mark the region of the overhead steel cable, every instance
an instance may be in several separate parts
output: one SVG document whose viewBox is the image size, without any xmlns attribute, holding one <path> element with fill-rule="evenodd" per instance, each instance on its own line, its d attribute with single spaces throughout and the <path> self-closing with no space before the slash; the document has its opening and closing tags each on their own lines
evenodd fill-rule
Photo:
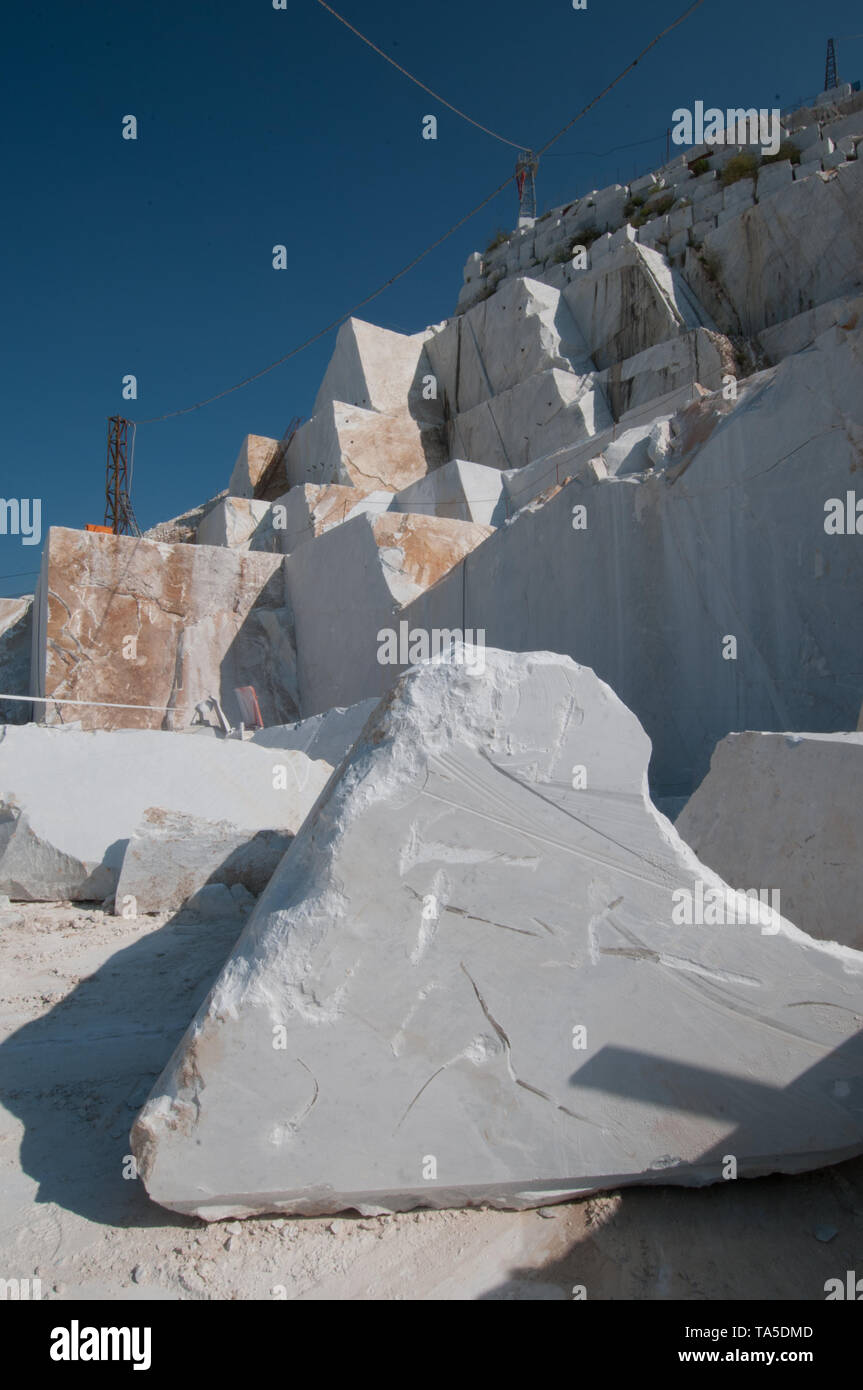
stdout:
<svg viewBox="0 0 863 1390">
<path fill-rule="evenodd" d="M 703 4 L 705 0 L 695 0 L 692 4 L 678 17 L 655 36 L 641 51 L 610 83 L 548 141 L 536 151 L 538 157 L 541 156 L 579 120 L 621 82 L 625 76 L 667 35 L 682 23 Z"/>
<path fill-rule="evenodd" d="M 586 150 L 557 152 L 546 157 L 550 158 L 586 157 L 598 158 L 607 156 L 611 154 L 655 143 L 666 138 L 667 130 L 648 138 L 603 150 L 597 151 L 590 151 Z"/>
<path fill-rule="evenodd" d="M 347 321 L 359 310 L 381 295 L 389 287 L 405 275 L 510 185 L 512 181 L 511 174 L 485 199 L 380 286 L 337 318 L 278 359 L 252 375 L 218 393 L 191 406 L 132 423 L 149 424 L 191 412 L 216 401 L 260 378 L 292 358 Z"/>
<path fill-rule="evenodd" d="M 512 183 L 512 175 L 511 174 L 476 206 L 380 286 L 340 316 L 275 361 L 233 385 L 192 405 L 132 423 L 139 424 L 155 423 L 189 413 L 208 405 L 257 380 L 283 364 L 346 322 L 360 309 L 366 306 L 404 276 L 465 224 L 481 211 Z M 560 129 L 537 153 L 542 154 L 585 115 L 627 75 L 648 52 L 666 35 L 679 25 L 703 4 L 705 0 L 696 0 L 681 15 L 658 34 L 607 86 Z"/>
<path fill-rule="evenodd" d="M 364 43 L 416 85 L 462 119 L 481 131 L 502 143 L 519 150 L 527 148 L 525 144 L 518 144 L 509 140 L 473 119 L 422 82 L 378 46 L 324 0 L 317 0 L 318 4 L 359 38 Z"/>
</svg>

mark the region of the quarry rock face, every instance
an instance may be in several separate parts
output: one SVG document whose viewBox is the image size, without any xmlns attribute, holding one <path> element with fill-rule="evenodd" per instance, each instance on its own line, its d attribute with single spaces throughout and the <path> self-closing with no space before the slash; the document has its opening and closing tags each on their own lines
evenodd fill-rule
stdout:
<svg viewBox="0 0 863 1390">
<path fill-rule="evenodd" d="M 0 600 L 0 693 L 30 695 L 30 670 L 32 639 L 32 618 L 33 596 Z M 29 702 L 0 699 L 0 723 L 24 723 L 29 721 L 32 707 Z"/>
<path fill-rule="evenodd" d="M 702 861 L 725 878 L 739 884 L 768 885 L 781 890 L 782 911 L 811 936 L 863 949 L 863 901 L 860 890 L 860 872 L 863 861 L 863 733 L 809 734 L 779 734 L 748 732 L 728 735 L 715 749 L 707 776 L 689 800 L 676 823 L 677 830 Z"/>
<path fill-rule="evenodd" d="M 863 548 L 848 515 L 847 494 L 863 500 L 857 479 L 863 426 L 863 328 L 836 326 L 807 349 L 740 383 L 734 401 L 715 392 L 671 413 L 667 453 L 638 459 L 635 473 L 618 457 L 616 477 L 584 464 L 572 481 L 541 499 L 556 480 L 555 457 L 532 466 L 533 484 L 510 474 L 521 511 L 470 555 L 465 566 L 447 575 L 400 614 L 414 629 L 484 629 L 489 644 L 524 651 L 540 645 L 590 663 L 638 715 L 652 741 L 651 785 L 658 796 L 688 795 L 704 779 L 715 744 L 734 729 L 854 729 L 860 704 L 859 659 L 848 634 L 859 627 L 859 595 L 863 586 Z M 363 650 L 353 644 L 353 661 L 338 685 L 338 703 L 352 703 L 377 691 L 374 661 L 363 664 Z M 647 430 L 633 435 L 645 452 Z M 569 472 L 564 454 L 558 481 Z"/>
<path fill-rule="evenodd" d="M 765 159 L 757 145 L 693 146 L 662 168 L 620 185 L 591 191 L 543 216 L 534 226 L 519 227 L 506 240 L 468 258 L 456 314 L 465 315 L 501 296 L 512 297 L 514 280 L 526 273 L 535 281 L 561 289 L 585 280 L 584 263 L 571 260 L 578 242 L 589 242 L 589 269 L 612 268 L 614 277 L 605 287 L 592 286 L 597 309 L 614 308 L 620 324 L 646 316 L 626 313 L 628 298 L 634 291 L 644 311 L 646 284 L 627 283 L 609 257 L 634 246 L 663 253 L 683 295 L 702 305 L 695 321 L 711 328 L 704 309 L 725 333 L 750 334 L 817 307 L 861 284 L 859 242 L 860 148 L 863 137 L 863 110 L 859 93 L 840 93 L 829 102 L 786 114 L 782 153 L 800 158 Z M 729 164 L 741 155 L 748 156 L 747 176 L 729 179 Z M 706 157 L 708 170 L 695 176 L 691 162 Z M 587 334 L 589 351 L 597 345 Z"/>
<path fill-rule="evenodd" d="M 149 1194 L 163 1206 L 209 1219 L 271 1211 L 308 1214 L 479 1205 L 529 1207 L 627 1183 L 702 1184 L 721 1181 L 728 1154 L 735 1156 L 738 1176 L 805 1170 L 863 1149 L 860 1008 L 863 954 L 814 941 L 768 909 L 749 925 L 686 925 L 674 906 L 712 894 L 725 903 L 731 890 L 697 860 L 647 798 L 648 740 L 636 719 L 591 671 L 557 655 L 485 651 L 481 668 L 462 658 L 416 667 L 381 704 L 282 860 L 225 968 L 150 1096 L 133 1130 L 132 1147 Z"/>
<path fill-rule="evenodd" d="M 397 629 L 402 608 L 454 569 L 494 533 L 491 527 L 432 516 L 388 512 L 378 516 L 362 515 L 333 528 L 310 545 L 295 551 L 286 562 L 290 597 L 298 618 L 297 639 L 301 659 L 298 668 L 301 708 L 306 716 L 382 694 L 392 685 L 397 668 L 380 660 L 381 632 Z"/>
<path fill-rule="evenodd" d="M 669 266 L 664 256 L 651 248 L 627 242 L 569 283 L 563 291 L 563 297 L 597 367 L 605 369 L 679 334 L 700 327 L 714 328 L 713 324 L 682 277 Z"/>
<path fill-rule="evenodd" d="M 567 306 L 557 289 L 524 276 L 509 281 L 505 290 L 431 332 L 427 344 L 428 356 L 455 415 L 465 412 L 521 383 L 529 376 L 555 368 L 583 375 L 593 369 L 586 345 Z"/>
<path fill-rule="evenodd" d="M 520 467 L 561 447 L 594 435 L 612 423 L 610 411 L 601 391 L 592 389 L 591 379 L 555 369 L 538 374 L 459 415 L 453 423 L 454 449 L 460 457 L 479 460 L 483 465 L 505 469 Z"/>
<path fill-rule="evenodd" d="M 32 726 L 0 728 L 0 892 L 22 900 L 100 900 L 115 891 L 129 838 L 139 831 L 148 810 L 157 813 L 147 821 L 149 842 L 159 839 L 159 827 L 177 826 L 176 815 L 197 820 L 224 822 L 217 834 L 211 825 L 194 833 L 211 845 L 222 835 L 226 858 L 236 847 L 230 836 L 248 840 L 261 831 L 295 832 L 332 771 L 329 764 L 293 750 L 275 752 L 238 740 L 150 731 L 88 731 Z M 153 842 L 148 848 L 154 883 L 146 890 L 153 902 L 161 891 L 159 876 L 176 881 L 185 855 L 195 855 L 179 833 L 174 840 L 161 833 L 163 860 Z"/>
<path fill-rule="evenodd" d="M 230 722 L 238 723 L 242 716 L 234 692 L 237 687 L 253 685 L 266 723 L 284 722 L 298 714 L 292 616 L 286 595 L 282 556 L 241 553 L 227 548 L 181 544 L 174 546 L 123 536 L 103 535 L 52 527 L 45 546 L 34 614 L 34 695 L 138 707 L 131 709 L 44 704 L 44 719 L 50 723 L 79 721 L 84 728 L 181 728 L 191 724 L 197 703 L 211 696 L 219 699 Z"/>
</svg>

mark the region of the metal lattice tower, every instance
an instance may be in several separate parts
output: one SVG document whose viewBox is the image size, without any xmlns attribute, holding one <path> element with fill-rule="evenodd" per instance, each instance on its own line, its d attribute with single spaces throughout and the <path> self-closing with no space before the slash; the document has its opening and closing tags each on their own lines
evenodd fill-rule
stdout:
<svg viewBox="0 0 863 1390">
<path fill-rule="evenodd" d="M 827 42 L 827 50 L 824 89 L 826 91 L 838 86 L 837 70 L 834 39 L 830 37 Z"/>
<path fill-rule="evenodd" d="M 116 535 L 131 535 L 140 536 L 141 532 L 133 512 L 129 492 L 130 484 L 128 448 L 130 425 L 134 441 L 134 425 L 122 417 L 109 417 L 108 428 L 106 476 L 106 502 L 104 524 Z"/>
<path fill-rule="evenodd" d="M 516 178 L 519 200 L 519 226 L 524 222 L 536 220 L 536 174 L 538 167 L 538 160 L 532 150 L 524 150 L 519 155 L 516 167 Z"/>
</svg>

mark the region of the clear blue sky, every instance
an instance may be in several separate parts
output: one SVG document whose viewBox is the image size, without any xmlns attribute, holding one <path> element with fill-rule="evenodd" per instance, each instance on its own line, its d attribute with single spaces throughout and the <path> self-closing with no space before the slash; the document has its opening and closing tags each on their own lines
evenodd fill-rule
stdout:
<svg viewBox="0 0 863 1390">
<path fill-rule="evenodd" d="M 274 11 L 271 0 L 149 0 L 144 4 L 50 1 L 6 9 L 2 93 L 5 164 L 2 496 L 43 498 L 43 527 L 103 521 L 106 421 L 113 412 L 140 419 L 190 404 L 261 368 L 361 299 L 489 193 L 512 169 L 515 152 L 461 122 L 367 49 L 312 0 L 288 0 L 287 11 Z M 568 0 L 432 0 L 335 0 L 335 8 L 450 101 L 513 140 L 540 145 L 685 7 L 685 0 L 592 0 L 578 13 Z M 540 210 L 662 163 L 672 110 L 700 98 L 714 105 L 788 106 L 822 88 L 826 37 L 861 31 L 858 0 L 816 6 L 805 0 L 709 0 L 561 142 L 539 170 Z M 133 501 L 143 528 L 174 515 L 225 488 L 242 437 L 249 432 L 280 436 L 293 414 L 308 415 L 334 340 L 332 336 L 260 381 L 199 412 L 139 429 Z M 399 331 L 413 332 L 452 313 L 466 255 L 515 222 L 515 191 L 499 198 L 363 313 L 365 317 Z M 0 576 L 38 568 L 39 549 L 0 535 Z M 863 40 L 839 48 L 840 78 L 863 75 Z M 428 112 L 439 116 L 438 142 L 421 140 L 421 119 Z M 3 577 L 0 595 L 30 591 L 35 580 Z M 121 119 L 130 112 L 139 118 L 138 141 L 121 139 Z M 121 377 L 138 376 L 139 401 L 121 401 Z M 292 269 L 272 270 L 272 246 L 286 244 Z"/>
</svg>

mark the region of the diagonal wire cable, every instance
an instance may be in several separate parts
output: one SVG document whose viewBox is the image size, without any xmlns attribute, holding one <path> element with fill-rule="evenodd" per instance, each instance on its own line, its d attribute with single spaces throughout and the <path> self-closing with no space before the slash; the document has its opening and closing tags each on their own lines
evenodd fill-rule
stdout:
<svg viewBox="0 0 863 1390">
<path fill-rule="evenodd" d="M 705 0 L 695 0 L 692 4 L 673 21 L 657 34 L 640 52 L 609 84 L 537 151 L 537 155 L 541 156 L 555 143 L 578 121 L 620 83 L 627 74 L 668 34 L 680 25 L 696 10 L 703 4 Z"/>
<path fill-rule="evenodd" d="M 187 414 L 215 402 L 257 380 L 294 357 L 344 323 L 404 276 L 490 203 L 511 184 L 513 175 L 509 176 L 476 206 L 386 281 L 340 316 L 282 356 L 258 371 L 229 387 L 192 405 L 133 423 L 150 424 Z M 703 4 L 704 0 L 695 1 L 675 20 L 659 33 L 608 85 L 561 128 L 537 153 L 542 154 L 585 115 L 627 75 L 652 48 Z"/>
<path fill-rule="evenodd" d="M 663 131 L 654 136 L 641 140 L 599 151 L 593 150 L 569 151 L 559 152 L 546 156 L 550 158 L 567 158 L 571 157 L 594 158 L 606 157 L 611 154 L 649 144 L 653 144 L 665 139 L 667 132 Z"/>
<path fill-rule="evenodd" d="M 190 406 L 136 422 L 138 424 L 149 424 L 189 413 L 224 397 L 257 380 L 292 358 L 347 321 L 359 310 L 381 295 L 389 287 L 404 276 L 463 225 L 478 213 L 511 184 L 513 175 L 508 175 L 506 179 L 479 204 L 380 286 L 344 313 L 284 355 L 252 375 L 216 394 Z"/>
<path fill-rule="evenodd" d="M 317 0 L 318 4 L 353 33 L 370 48 L 415 84 L 447 108 L 476 128 L 503 143 L 519 150 L 527 148 L 524 144 L 518 144 L 507 139 L 476 121 L 423 83 L 378 46 L 324 0 Z"/>
</svg>

